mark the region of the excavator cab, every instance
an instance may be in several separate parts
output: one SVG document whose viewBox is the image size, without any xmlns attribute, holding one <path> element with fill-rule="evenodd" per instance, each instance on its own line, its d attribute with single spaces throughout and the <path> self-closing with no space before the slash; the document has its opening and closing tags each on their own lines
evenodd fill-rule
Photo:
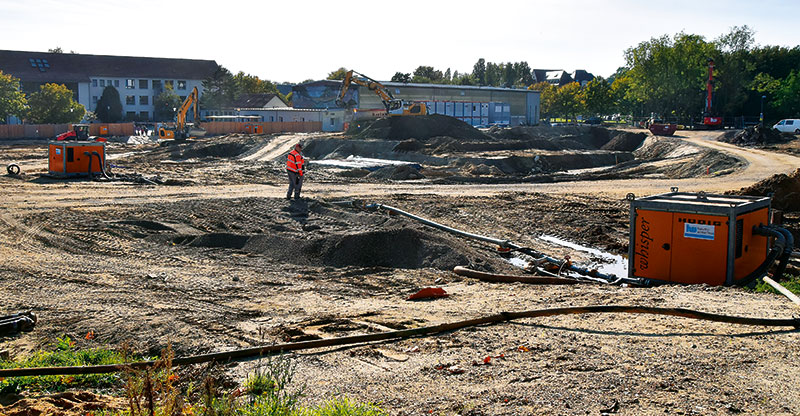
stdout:
<svg viewBox="0 0 800 416">
<path fill-rule="evenodd" d="M 75 136 L 77 140 L 88 140 L 89 138 L 89 125 L 87 124 L 74 124 L 73 127 L 73 131 L 75 132 Z"/>
</svg>

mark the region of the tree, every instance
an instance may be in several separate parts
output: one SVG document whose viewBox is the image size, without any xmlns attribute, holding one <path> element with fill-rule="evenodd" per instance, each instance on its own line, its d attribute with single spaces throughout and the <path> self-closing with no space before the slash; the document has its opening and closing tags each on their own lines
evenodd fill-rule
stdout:
<svg viewBox="0 0 800 416">
<path fill-rule="evenodd" d="M 22 117 L 24 113 L 27 102 L 25 94 L 20 91 L 20 84 L 19 79 L 13 77 L 0 71 L 0 122 L 6 122 L 7 116 L 11 116 Z"/>
<path fill-rule="evenodd" d="M 267 80 L 261 80 L 256 76 L 245 73 L 241 71 L 233 77 L 236 95 L 237 99 L 242 94 L 246 94 L 251 93 L 255 94 L 266 93 L 270 93 L 274 94 L 278 92 L 277 88 L 274 83 Z"/>
<path fill-rule="evenodd" d="M 163 121 L 170 121 L 174 119 L 176 115 L 176 110 L 181 104 L 180 97 L 169 87 L 168 87 L 155 98 L 154 103 L 155 110 L 154 113 L 156 120 Z"/>
<path fill-rule="evenodd" d="M 505 66 L 504 71 L 504 81 L 503 85 L 508 88 L 513 87 L 517 82 L 518 75 L 514 66 L 511 62 L 507 62 Z"/>
<path fill-rule="evenodd" d="M 450 83 L 452 78 L 451 69 L 448 67 L 444 73 L 443 78 L 443 83 L 448 84 Z"/>
<path fill-rule="evenodd" d="M 526 61 L 522 61 L 514 64 L 514 69 L 518 79 L 516 86 L 521 86 L 526 87 L 532 85 L 534 82 L 532 70 L 529 65 Z"/>
<path fill-rule="evenodd" d="M 486 85 L 486 71 L 487 69 L 485 60 L 482 58 L 480 58 L 473 67 L 472 77 L 475 82 L 479 85 Z"/>
<path fill-rule="evenodd" d="M 754 42 L 754 32 L 747 25 L 740 27 L 734 26 L 729 33 L 719 37 L 714 42 L 719 51 L 719 56 L 715 61 L 715 76 L 717 80 L 715 87 L 715 105 L 714 112 L 721 114 L 742 114 L 744 106 L 748 98 L 748 84 L 755 66 L 748 58 Z"/>
<path fill-rule="evenodd" d="M 630 94 L 642 103 L 645 111 L 658 113 L 664 116 L 671 115 L 686 118 L 697 116 L 701 113 L 703 106 L 702 91 L 705 87 L 707 75 L 707 59 L 715 55 L 716 51 L 714 45 L 705 41 L 703 37 L 680 32 L 672 38 L 665 36 L 641 43 L 637 46 L 626 50 L 625 55 L 630 77 Z"/>
<path fill-rule="evenodd" d="M 610 94 L 612 103 L 612 111 L 616 111 L 618 113 L 628 115 L 633 115 L 639 106 L 639 102 L 631 95 L 630 90 L 631 80 L 626 71 L 624 73 L 621 68 L 615 75 L 611 88 Z"/>
<path fill-rule="evenodd" d="M 583 107 L 579 96 L 581 89 L 580 84 L 576 82 L 573 82 L 557 88 L 555 96 L 555 108 L 558 114 L 562 115 L 566 118 L 575 118 L 575 116 L 583 111 Z"/>
<path fill-rule="evenodd" d="M 326 79 L 331 80 L 344 80 L 345 76 L 348 71 L 345 67 L 341 67 L 336 70 L 332 72 L 329 73 Z"/>
<path fill-rule="evenodd" d="M 612 107 L 611 87 L 605 79 L 601 77 L 595 77 L 580 90 L 580 100 L 588 115 L 605 115 L 611 113 Z"/>
<path fill-rule="evenodd" d="M 480 85 L 496 86 L 500 85 L 503 75 L 503 69 L 501 65 L 495 64 L 491 62 L 486 62 L 485 79 L 485 83 Z"/>
<path fill-rule="evenodd" d="M 213 74 L 207 79 L 203 81 L 203 94 L 201 98 L 201 103 L 204 108 L 211 109 L 217 109 L 229 107 L 235 99 L 237 94 L 236 85 L 232 74 L 229 70 L 219 64 Z"/>
<path fill-rule="evenodd" d="M 411 74 L 409 73 L 396 72 L 391 79 L 392 82 L 400 82 L 407 83 L 411 81 Z"/>
<path fill-rule="evenodd" d="M 64 85 L 60 84 L 47 83 L 41 86 L 38 92 L 32 93 L 28 100 L 29 106 L 26 117 L 29 121 L 35 124 L 51 124 L 74 123 L 79 122 L 83 117 L 86 111 L 83 105 L 79 104 L 73 100 L 73 92 Z"/>
<path fill-rule="evenodd" d="M 112 86 L 106 86 L 97 104 L 95 111 L 97 118 L 104 123 L 115 123 L 123 120 L 121 98 L 117 89 Z"/>
<path fill-rule="evenodd" d="M 557 87 L 545 81 L 543 81 L 532 85 L 527 89 L 541 92 L 540 93 L 540 98 L 541 114 L 542 118 L 549 119 L 555 115 L 556 97 L 556 93 Z"/>
<path fill-rule="evenodd" d="M 413 75 L 412 82 L 419 83 L 441 83 L 443 79 L 443 74 L 440 70 L 436 70 L 431 66 L 420 66 L 415 69 Z"/>
<path fill-rule="evenodd" d="M 63 49 L 61 47 L 57 47 L 53 49 L 48 49 L 49 54 L 50 53 L 54 53 L 59 54 L 63 53 Z"/>
</svg>

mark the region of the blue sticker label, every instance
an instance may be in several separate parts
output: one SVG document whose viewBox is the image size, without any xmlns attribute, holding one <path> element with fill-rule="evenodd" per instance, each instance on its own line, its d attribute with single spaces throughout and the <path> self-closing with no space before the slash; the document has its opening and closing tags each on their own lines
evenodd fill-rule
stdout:
<svg viewBox="0 0 800 416">
<path fill-rule="evenodd" d="M 684 223 L 684 238 L 690 238 L 706 240 L 715 240 L 715 227 L 712 225 L 707 225 Z"/>
</svg>

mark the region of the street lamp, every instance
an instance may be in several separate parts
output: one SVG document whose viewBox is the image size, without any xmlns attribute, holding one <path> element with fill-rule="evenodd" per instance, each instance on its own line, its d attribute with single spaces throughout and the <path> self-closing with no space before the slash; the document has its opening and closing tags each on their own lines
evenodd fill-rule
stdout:
<svg viewBox="0 0 800 416">
<path fill-rule="evenodd" d="M 759 123 L 760 121 L 760 125 L 763 129 L 764 123 L 764 100 L 766 99 L 766 95 L 762 95 L 761 100 L 761 109 Z"/>
</svg>

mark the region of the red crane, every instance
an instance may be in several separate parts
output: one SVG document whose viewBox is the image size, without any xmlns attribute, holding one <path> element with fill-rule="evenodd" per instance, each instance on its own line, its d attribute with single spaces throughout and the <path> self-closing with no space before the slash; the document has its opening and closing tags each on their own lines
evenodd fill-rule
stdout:
<svg viewBox="0 0 800 416">
<path fill-rule="evenodd" d="M 708 59 L 708 69 L 707 92 L 705 103 L 705 107 L 703 115 L 703 121 L 701 127 L 707 129 L 714 129 L 722 127 L 722 117 L 713 116 L 712 108 L 713 88 L 713 77 L 714 63 L 713 59 Z"/>
</svg>

